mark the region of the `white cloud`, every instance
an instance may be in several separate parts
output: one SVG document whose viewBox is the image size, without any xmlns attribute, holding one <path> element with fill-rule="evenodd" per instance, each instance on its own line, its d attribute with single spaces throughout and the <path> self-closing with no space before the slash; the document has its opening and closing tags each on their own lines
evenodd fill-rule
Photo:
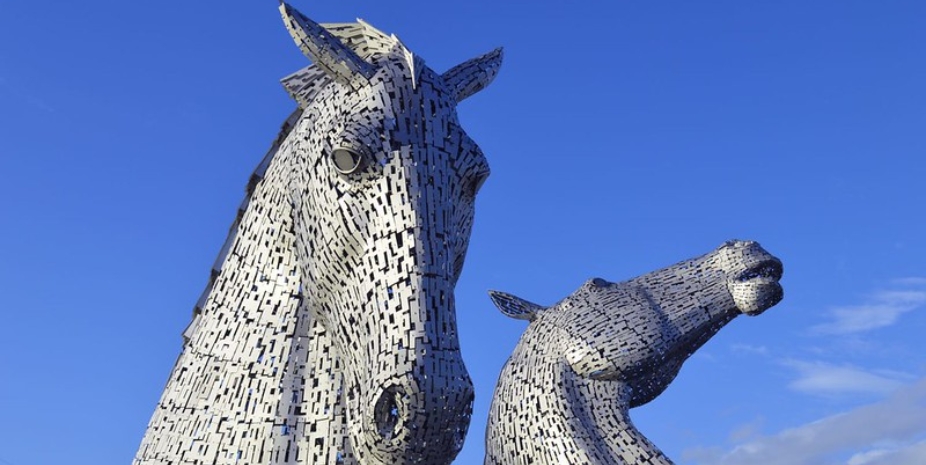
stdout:
<svg viewBox="0 0 926 465">
<path fill-rule="evenodd" d="M 909 286 L 926 287 L 926 277 L 909 277 L 905 278 L 901 278 L 894 281 L 895 284 L 902 286 Z"/>
<path fill-rule="evenodd" d="M 916 383 L 897 390 L 887 399 L 840 414 L 831 416 L 800 426 L 738 444 L 729 451 L 723 451 L 717 448 L 699 448 L 686 451 L 682 456 L 701 465 L 814 465 L 844 463 L 848 465 L 905 465 L 922 464 L 926 446 L 923 441 L 913 442 L 921 437 L 926 430 L 926 377 Z M 850 455 L 848 463 L 836 458 Z"/>
<path fill-rule="evenodd" d="M 797 371 L 800 376 L 788 385 L 790 389 L 804 393 L 824 396 L 850 394 L 871 394 L 886 395 L 913 379 L 911 375 L 887 370 L 869 371 L 848 365 L 836 365 L 818 361 L 813 362 L 794 360 L 784 360 L 782 364 Z"/>
<path fill-rule="evenodd" d="M 730 348 L 733 352 L 739 354 L 750 354 L 754 355 L 767 356 L 769 353 L 769 349 L 765 346 L 759 346 L 739 343 L 735 343 L 730 346 Z"/>
<path fill-rule="evenodd" d="M 892 325 L 904 314 L 926 304 L 926 278 L 911 277 L 893 281 L 893 284 L 904 289 L 885 290 L 877 292 L 870 296 L 867 302 L 860 305 L 836 307 L 828 311 L 832 321 L 813 327 L 814 332 L 826 334 L 846 334 L 862 332 Z"/>
<path fill-rule="evenodd" d="M 765 420 L 763 417 L 758 417 L 753 421 L 739 426 L 732 431 L 729 435 L 729 440 L 732 442 L 741 442 L 749 440 L 759 436 L 759 434 L 764 424 Z"/>
<path fill-rule="evenodd" d="M 847 465 L 922 465 L 926 460 L 926 440 L 898 447 L 876 449 L 869 451 L 859 453 L 852 456 L 847 463 Z"/>
</svg>

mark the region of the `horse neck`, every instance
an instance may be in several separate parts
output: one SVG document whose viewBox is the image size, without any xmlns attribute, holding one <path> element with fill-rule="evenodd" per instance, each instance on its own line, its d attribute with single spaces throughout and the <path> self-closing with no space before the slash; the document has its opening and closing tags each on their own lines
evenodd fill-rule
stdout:
<svg viewBox="0 0 926 465">
<path fill-rule="evenodd" d="M 629 416 L 630 387 L 626 384 L 616 381 L 599 381 L 580 377 L 571 372 L 568 376 L 570 382 L 563 385 L 573 384 L 571 391 L 581 393 L 580 400 L 573 402 L 577 411 L 582 411 L 588 419 L 589 427 L 594 429 L 596 439 L 601 441 L 607 455 L 606 459 L 592 463 L 640 465 L 672 465 L 672 461 L 666 456 L 647 438 L 636 428 Z"/>
<path fill-rule="evenodd" d="M 562 356 L 558 344 L 550 342 L 567 335 L 554 334 L 560 330 L 532 324 L 524 334 L 512 356 L 503 368 L 491 407 L 487 432 L 485 465 L 503 465 L 579 463 L 595 465 L 672 465 L 671 461 L 637 430 L 628 416 L 630 392 L 629 385 L 615 381 L 595 381 L 578 376 Z"/>
</svg>

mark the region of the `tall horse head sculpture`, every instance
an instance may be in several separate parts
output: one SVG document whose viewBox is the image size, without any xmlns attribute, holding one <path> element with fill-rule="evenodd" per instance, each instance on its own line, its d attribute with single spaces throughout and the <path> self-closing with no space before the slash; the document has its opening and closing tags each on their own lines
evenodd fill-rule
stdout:
<svg viewBox="0 0 926 465">
<path fill-rule="evenodd" d="M 596 277 L 559 303 L 547 309 L 506 293 L 491 292 L 492 299 L 507 316 L 531 321 L 499 378 L 489 415 L 485 463 L 510 465 L 579 463 L 601 465 L 666 465 L 672 462 L 633 426 L 627 410 L 649 402 L 665 390 L 678 373 L 686 359 L 739 314 L 758 315 L 781 300 L 783 293 L 778 281 L 782 273 L 781 262 L 752 241 L 730 241 L 712 252 L 617 284 Z"/>
<path fill-rule="evenodd" d="M 500 49 L 437 74 L 400 42 L 363 22 L 319 25 L 283 2 L 280 7 L 288 32 L 314 64 L 282 80 L 299 105 L 248 185 L 248 194 L 185 336 L 185 345 L 137 456 L 136 463 L 280 463 L 445 464 L 453 460 L 467 431 L 474 390 L 459 351 L 453 290 L 462 268 L 473 221 L 475 194 L 490 171 L 483 153 L 459 125 L 455 105 L 490 84 L 501 64 Z"/>
</svg>

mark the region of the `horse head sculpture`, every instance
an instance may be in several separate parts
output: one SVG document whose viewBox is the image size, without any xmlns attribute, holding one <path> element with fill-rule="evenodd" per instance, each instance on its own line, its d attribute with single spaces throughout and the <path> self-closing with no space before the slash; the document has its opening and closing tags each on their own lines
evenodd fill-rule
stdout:
<svg viewBox="0 0 926 465">
<path fill-rule="evenodd" d="M 462 268 L 472 224 L 476 192 L 490 172 L 484 155 L 458 124 L 456 104 L 487 85 L 495 75 L 502 57 L 499 50 L 438 75 L 399 42 L 362 23 L 325 29 L 285 4 L 280 7 L 291 35 L 317 66 L 283 81 L 296 99 L 307 104 L 289 153 L 294 170 L 291 194 L 302 275 L 313 314 L 328 331 L 343 363 L 351 442 L 355 452 L 364 451 L 379 463 L 444 463 L 462 446 L 473 398 L 473 387 L 460 355 L 455 318 L 454 287 Z"/>
<path fill-rule="evenodd" d="M 453 290 L 462 268 L 473 221 L 475 195 L 490 171 L 483 153 L 460 126 L 455 109 L 458 103 L 490 84 L 502 63 L 500 49 L 437 74 L 393 36 L 389 36 L 363 22 L 319 25 L 281 1 L 280 12 L 295 43 L 314 64 L 283 79 L 283 86 L 299 104 L 249 183 L 248 193 L 185 336 L 185 344 L 136 458 L 136 463 L 172 461 L 176 463 L 279 463 L 448 464 L 463 445 L 473 399 L 473 385 L 460 355 Z"/>
<path fill-rule="evenodd" d="M 597 277 L 554 306 L 543 307 L 503 292 L 490 292 L 491 298 L 505 315 L 531 322 L 499 377 L 488 422 L 486 464 L 671 464 L 659 450 L 633 427 L 627 410 L 649 402 L 664 391 L 678 373 L 684 361 L 738 314 L 757 315 L 781 301 L 781 262 L 752 241 L 730 241 L 709 254 L 620 283 L 611 283 Z"/>
</svg>

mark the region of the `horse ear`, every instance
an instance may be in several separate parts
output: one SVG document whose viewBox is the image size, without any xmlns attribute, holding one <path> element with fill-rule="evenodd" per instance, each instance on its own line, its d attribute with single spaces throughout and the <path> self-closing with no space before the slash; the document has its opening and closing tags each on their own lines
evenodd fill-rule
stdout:
<svg viewBox="0 0 926 465">
<path fill-rule="evenodd" d="M 541 311 L 546 309 L 543 307 L 507 293 L 489 290 L 489 295 L 491 299 L 501 312 L 507 316 L 512 318 L 524 320 L 533 321 Z"/>
<path fill-rule="evenodd" d="M 365 61 L 339 39 L 323 27 L 308 18 L 291 6 L 281 1 L 279 9 L 285 24 L 290 34 L 303 53 L 337 82 L 354 87 L 357 79 L 369 80 L 375 72 L 373 65 Z"/>
<path fill-rule="evenodd" d="M 497 48 L 491 52 L 465 62 L 454 67 L 442 74 L 443 81 L 453 94 L 458 103 L 488 86 L 497 75 L 501 65 L 503 56 L 503 48 Z"/>
</svg>

